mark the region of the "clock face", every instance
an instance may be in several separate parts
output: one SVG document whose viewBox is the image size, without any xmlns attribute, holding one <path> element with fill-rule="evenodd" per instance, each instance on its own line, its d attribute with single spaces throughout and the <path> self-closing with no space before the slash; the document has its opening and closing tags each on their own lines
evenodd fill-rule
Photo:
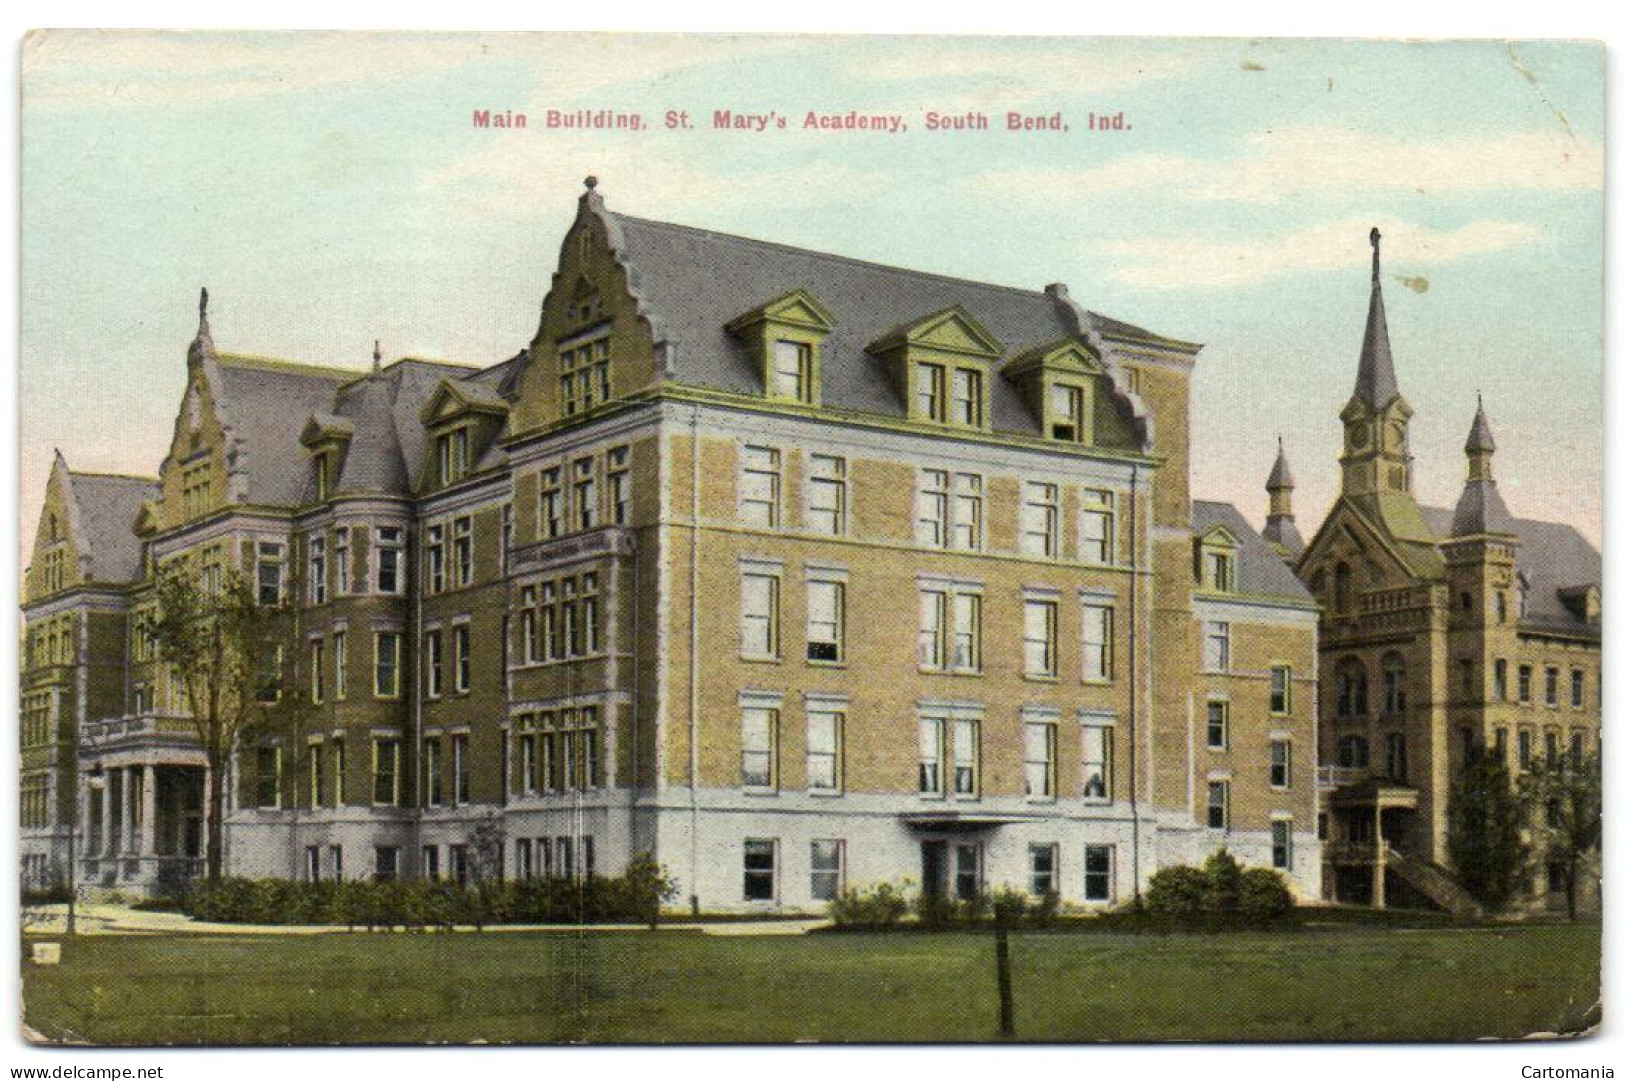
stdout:
<svg viewBox="0 0 1625 1081">
<path fill-rule="evenodd" d="M 1364 425 L 1356 425 L 1350 429 L 1349 440 L 1351 446 L 1356 449 L 1364 447 L 1367 441 L 1367 433 Z"/>
</svg>

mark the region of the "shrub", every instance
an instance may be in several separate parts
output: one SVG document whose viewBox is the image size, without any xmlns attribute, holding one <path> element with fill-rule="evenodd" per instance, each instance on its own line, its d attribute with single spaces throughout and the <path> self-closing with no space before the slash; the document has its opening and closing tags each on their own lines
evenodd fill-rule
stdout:
<svg viewBox="0 0 1625 1081">
<path fill-rule="evenodd" d="M 1293 907 L 1293 897 L 1283 877 L 1273 869 L 1251 868 L 1241 872 L 1239 878 L 1237 912 L 1246 922 L 1264 924 L 1277 922 L 1289 914 Z"/>
<path fill-rule="evenodd" d="M 1207 898 L 1205 908 L 1210 913 L 1221 914 L 1235 911 L 1239 902 L 1242 873 L 1240 865 L 1227 849 L 1221 848 L 1209 856 L 1201 869 L 1206 879 Z"/>
<path fill-rule="evenodd" d="M 1145 898 L 1146 909 L 1154 915 L 1179 920 L 1193 920 L 1207 911 L 1208 878 L 1200 869 L 1181 865 L 1160 869 L 1151 876 Z"/>
<path fill-rule="evenodd" d="M 1005 926 L 1012 926 L 1023 922 L 1028 918 L 1031 908 L 1028 894 L 1013 887 L 1006 885 L 998 888 L 992 893 L 989 902 L 994 921 Z"/>
<path fill-rule="evenodd" d="M 828 906 L 828 914 L 836 926 L 874 928 L 892 927 L 899 923 L 908 910 L 909 904 L 901 888 L 888 882 L 880 882 L 864 888 L 847 887 Z"/>
</svg>

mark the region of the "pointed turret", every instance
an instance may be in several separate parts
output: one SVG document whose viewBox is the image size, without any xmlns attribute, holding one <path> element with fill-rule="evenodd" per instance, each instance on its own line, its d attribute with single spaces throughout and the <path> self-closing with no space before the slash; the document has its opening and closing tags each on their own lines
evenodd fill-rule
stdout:
<svg viewBox="0 0 1625 1081">
<path fill-rule="evenodd" d="M 212 356 L 214 349 L 207 311 L 209 297 L 207 287 L 201 287 L 198 307 L 199 315 L 197 332 L 188 350 L 188 358 L 190 363 L 197 363 L 206 355 Z"/>
<path fill-rule="evenodd" d="M 1374 226 L 1370 234 L 1370 242 L 1373 249 L 1371 295 L 1354 396 L 1362 400 L 1373 412 L 1380 411 L 1399 394 L 1388 333 L 1380 277 L 1380 231 Z"/>
<path fill-rule="evenodd" d="M 1284 441 L 1278 435 L 1278 451 L 1276 460 L 1266 483 L 1266 488 L 1270 498 L 1270 509 L 1262 535 L 1289 559 L 1296 558 L 1303 550 L 1304 542 L 1296 526 L 1292 505 L 1292 494 L 1295 486 L 1284 450 Z"/>
<path fill-rule="evenodd" d="M 1456 505 L 1452 523 L 1452 535 L 1457 537 L 1489 533 L 1513 533 L 1511 517 L 1494 481 L 1491 462 L 1495 448 L 1494 441 L 1480 395 L 1478 405 L 1464 449 L 1468 460 L 1468 475 L 1463 491 Z"/>
</svg>

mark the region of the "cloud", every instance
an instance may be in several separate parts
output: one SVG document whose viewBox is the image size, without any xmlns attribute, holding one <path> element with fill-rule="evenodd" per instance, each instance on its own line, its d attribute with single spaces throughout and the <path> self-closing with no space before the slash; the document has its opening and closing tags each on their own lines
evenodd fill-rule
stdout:
<svg viewBox="0 0 1625 1081">
<path fill-rule="evenodd" d="M 1080 199 L 1113 192 L 1159 191 L 1194 202 L 1276 203 L 1319 196 L 1350 197 L 1397 190 L 1436 194 L 1498 190 L 1600 191 L 1603 184 L 1603 147 L 1561 132 L 1464 137 L 1415 143 L 1386 135 L 1341 128 L 1305 127 L 1252 134 L 1241 153 L 1219 160 L 1164 153 L 1133 153 L 1089 170 L 995 170 L 971 180 L 975 187 L 1003 192 L 1020 189 L 1042 199 Z"/>
<path fill-rule="evenodd" d="M 1244 241 L 1206 240 L 1189 237 L 1113 242 L 1098 250 L 1119 261 L 1108 273 L 1125 284 L 1150 289 L 1217 289 L 1252 285 L 1295 273 L 1333 270 L 1368 264 L 1371 252 L 1365 241 L 1371 222 L 1384 219 L 1378 214 L 1364 214 L 1290 233 Z M 1529 223 L 1481 219 L 1451 230 L 1435 230 L 1402 222 L 1383 222 L 1383 255 L 1389 266 L 1432 267 L 1537 241 L 1543 232 Z M 1414 275 L 1399 279 L 1408 286 Z"/>
</svg>

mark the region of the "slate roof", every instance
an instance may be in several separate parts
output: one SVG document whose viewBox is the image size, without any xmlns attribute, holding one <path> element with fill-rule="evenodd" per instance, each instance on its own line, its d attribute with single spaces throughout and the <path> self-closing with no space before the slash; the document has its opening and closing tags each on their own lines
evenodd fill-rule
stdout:
<svg viewBox="0 0 1625 1081">
<path fill-rule="evenodd" d="M 1399 394 L 1386 321 L 1380 277 L 1380 234 L 1374 227 L 1370 234 L 1373 253 L 1372 286 L 1368 315 L 1359 363 L 1354 395 L 1379 411 Z"/>
<path fill-rule="evenodd" d="M 1258 533 L 1232 504 L 1214 501 L 1192 500 L 1191 519 L 1193 530 L 1199 535 L 1216 526 L 1223 526 L 1237 541 L 1236 574 L 1236 592 L 1246 594 L 1258 594 L 1301 601 L 1307 604 L 1315 604 L 1314 597 L 1271 543 Z"/>
<path fill-rule="evenodd" d="M 292 506 L 302 502 L 311 474 L 300 436 L 312 413 L 331 411 L 335 392 L 348 378 L 345 373 L 330 369 L 274 362 L 221 352 L 216 358 L 221 385 L 215 389 L 215 400 L 231 430 L 240 458 L 229 470 L 243 469 L 247 476 L 246 501 L 275 506 Z"/>
<path fill-rule="evenodd" d="M 824 405 L 899 418 L 908 413 L 881 361 L 864 350 L 888 332 L 959 304 L 1001 343 L 1006 357 L 1077 335 L 1061 304 L 1045 292 L 981 283 L 605 211 L 618 231 L 633 288 L 653 326 L 655 341 L 666 341 L 672 378 L 687 384 L 746 394 L 762 394 L 761 373 L 743 342 L 724 329 L 730 321 L 795 289 L 804 289 L 834 313 L 836 323 L 820 345 L 821 383 Z M 1041 435 L 1041 425 L 1009 379 L 993 377 L 988 391 L 990 427 L 999 432 Z M 1103 331 L 1155 341 L 1162 339 L 1141 328 L 1091 315 Z"/>
<path fill-rule="evenodd" d="M 1600 637 L 1600 625 L 1587 623 L 1565 604 L 1559 594 L 1560 590 L 1586 586 L 1602 586 L 1602 563 L 1600 553 L 1573 526 L 1530 519 L 1509 517 L 1510 529 L 1520 541 L 1516 558 L 1517 569 L 1528 583 L 1525 613 L 1519 623 L 1532 629 Z M 1447 536 L 1455 514 L 1450 508 L 1422 507 L 1422 513 L 1429 524 L 1439 536 Z"/>
<path fill-rule="evenodd" d="M 159 486 L 153 479 L 136 476 L 74 472 L 70 470 L 72 494 L 78 510 L 80 528 L 88 551 L 90 577 L 96 582 L 118 584 L 135 581 L 141 574 L 140 543 L 133 530 L 133 525 L 143 503 L 157 496 Z"/>
</svg>

